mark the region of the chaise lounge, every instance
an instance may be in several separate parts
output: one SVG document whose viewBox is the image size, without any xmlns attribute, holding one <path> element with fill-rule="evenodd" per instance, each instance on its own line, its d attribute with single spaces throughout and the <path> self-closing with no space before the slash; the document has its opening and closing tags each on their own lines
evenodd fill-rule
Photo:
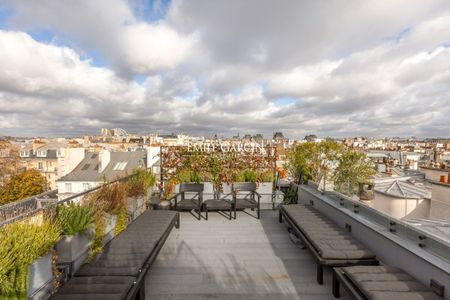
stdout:
<svg viewBox="0 0 450 300">
<path fill-rule="evenodd" d="M 403 299 L 412 300 L 442 300 L 443 292 L 443 288 L 438 291 L 440 297 L 429 288 L 423 285 L 402 270 L 397 268 L 386 266 L 353 266 L 349 267 L 333 268 L 333 294 L 337 299 L 340 293 L 340 283 L 344 286 L 345 290 L 356 299 L 361 300 L 373 299 L 378 300 L 399 300 Z"/>
<path fill-rule="evenodd" d="M 379 264 L 375 255 L 354 239 L 350 233 L 343 230 L 324 216 L 310 205 L 294 204 L 296 205 L 283 205 L 279 211 L 279 223 L 285 220 L 288 225 L 290 231 L 291 231 L 302 240 L 305 245 L 313 255 L 317 264 L 317 282 L 323 285 L 323 266 L 330 266 L 373 265 Z"/>
<path fill-rule="evenodd" d="M 144 283 L 146 274 L 158 255 L 173 227 L 179 228 L 179 213 L 171 211 L 146 211 L 110 242 L 106 245 L 103 252 L 99 254 L 89 263 L 85 265 L 64 285 L 50 298 L 54 300 L 65 300 L 80 299 L 84 300 L 121 299 L 145 299 L 145 288 Z"/>
</svg>

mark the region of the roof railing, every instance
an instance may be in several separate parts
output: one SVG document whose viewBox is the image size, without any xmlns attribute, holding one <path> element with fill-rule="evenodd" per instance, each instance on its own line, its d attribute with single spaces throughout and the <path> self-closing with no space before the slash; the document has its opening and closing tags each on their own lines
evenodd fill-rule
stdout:
<svg viewBox="0 0 450 300">
<path fill-rule="evenodd" d="M 0 207 L 0 227 L 9 224 L 30 218 L 46 210 L 65 203 L 98 190 L 104 185 L 97 186 L 79 193 L 74 194 L 63 199 L 54 201 L 48 201 L 48 195 L 52 194 L 56 194 L 56 190 L 49 191 L 38 195 L 34 196 L 15 202 L 4 205 Z M 131 174 L 103 184 L 108 185 L 124 181 L 135 176 L 135 174 Z"/>
<path fill-rule="evenodd" d="M 387 214 L 369 206 L 362 201 L 357 200 L 333 190 L 326 190 L 325 192 L 319 191 L 325 195 L 323 196 L 332 195 L 336 197 L 325 197 L 328 203 L 341 210 L 354 219 L 367 221 L 383 230 L 388 231 L 394 235 L 412 243 L 418 246 L 424 250 L 449 262 L 450 262 L 450 241 L 444 239 L 407 222 L 393 217 Z M 317 183 L 310 181 L 309 180 L 308 185 L 313 186 L 317 189 Z"/>
</svg>

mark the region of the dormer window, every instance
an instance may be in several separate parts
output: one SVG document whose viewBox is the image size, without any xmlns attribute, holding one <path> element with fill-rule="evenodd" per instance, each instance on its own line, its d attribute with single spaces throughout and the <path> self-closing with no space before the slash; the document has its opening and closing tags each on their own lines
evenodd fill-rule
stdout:
<svg viewBox="0 0 450 300">
<path fill-rule="evenodd" d="M 20 153 L 20 157 L 29 157 L 30 155 L 30 151 L 28 150 L 21 150 Z"/>
<path fill-rule="evenodd" d="M 47 151 L 45 150 L 38 150 L 37 153 L 37 157 L 46 157 L 47 155 Z"/>
</svg>

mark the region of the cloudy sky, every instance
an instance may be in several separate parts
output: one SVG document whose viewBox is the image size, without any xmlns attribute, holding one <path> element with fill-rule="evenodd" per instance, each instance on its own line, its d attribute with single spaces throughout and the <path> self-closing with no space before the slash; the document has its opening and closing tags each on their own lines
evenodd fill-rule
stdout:
<svg viewBox="0 0 450 300">
<path fill-rule="evenodd" d="M 170 1 L 128 0 L 85 0 L 71 1 L 49 0 L 0 0 L 0 135 L 80 135 L 97 133 L 101 127 L 120 127 L 132 132 L 179 132 L 211 136 L 215 133 L 228 136 L 237 133 L 262 133 L 268 137 L 275 131 L 282 131 L 289 137 L 301 137 L 312 132 L 321 136 L 450 136 L 450 2 L 446 0 L 365 0 L 316 0 L 312 1 L 238 0 L 219 1 L 174 0 Z"/>
</svg>

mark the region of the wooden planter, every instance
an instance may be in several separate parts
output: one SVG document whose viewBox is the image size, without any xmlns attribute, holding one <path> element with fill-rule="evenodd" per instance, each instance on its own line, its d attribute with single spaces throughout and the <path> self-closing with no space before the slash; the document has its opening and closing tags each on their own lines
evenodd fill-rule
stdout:
<svg viewBox="0 0 450 300">
<path fill-rule="evenodd" d="M 28 278 L 28 284 L 27 295 L 28 299 L 46 299 L 51 293 L 53 289 L 54 285 L 54 279 L 52 269 L 52 256 L 51 251 L 38 259 L 28 266 L 29 277 Z"/>
</svg>

